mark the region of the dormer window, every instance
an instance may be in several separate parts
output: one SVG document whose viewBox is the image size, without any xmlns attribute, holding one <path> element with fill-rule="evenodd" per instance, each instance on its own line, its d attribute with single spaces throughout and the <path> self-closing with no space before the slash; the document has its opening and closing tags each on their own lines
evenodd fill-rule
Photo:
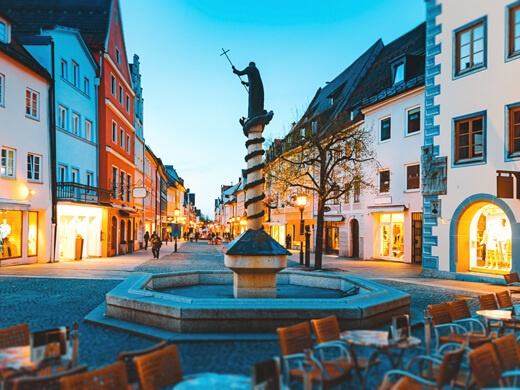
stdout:
<svg viewBox="0 0 520 390">
<path fill-rule="evenodd" d="M 328 96 L 329 104 L 329 106 L 332 106 L 338 102 L 341 92 L 344 86 L 344 84 L 343 84 L 340 86 L 333 92 Z"/>
<path fill-rule="evenodd" d="M 9 43 L 9 33 L 10 25 L 4 20 L 0 20 L 0 42 L 7 43 Z"/>
<path fill-rule="evenodd" d="M 405 76 L 405 65 L 404 61 L 393 65 L 393 85 L 395 85 L 399 83 L 404 82 Z"/>
</svg>

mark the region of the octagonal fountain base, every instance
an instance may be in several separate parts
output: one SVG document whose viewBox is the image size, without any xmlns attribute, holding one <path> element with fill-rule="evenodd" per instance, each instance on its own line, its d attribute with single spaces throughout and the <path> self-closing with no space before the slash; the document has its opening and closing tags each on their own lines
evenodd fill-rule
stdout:
<svg viewBox="0 0 520 390">
<path fill-rule="evenodd" d="M 159 274 L 149 274 L 130 277 L 107 294 L 104 317 L 135 324 L 139 324 L 179 333 L 274 333 L 277 328 L 334 314 L 338 318 L 342 329 L 373 328 L 389 323 L 394 315 L 409 313 L 410 305 L 410 295 L 365 279 L 323 272 L 311 272 L 284 270 L 277 274 L 277 288 L 282 291 L 278 298 L 244 298 L 236 299 L 232 297 L 233 272 L 226 271 L 188 271 Z M 219 289 L 224 286 L 230 293 L 219 294 L 205 289 Z"/>
</svg>

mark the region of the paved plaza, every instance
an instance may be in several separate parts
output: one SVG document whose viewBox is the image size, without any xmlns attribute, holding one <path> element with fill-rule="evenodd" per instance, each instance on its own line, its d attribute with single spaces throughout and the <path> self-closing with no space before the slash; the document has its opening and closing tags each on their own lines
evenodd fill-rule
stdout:
<svg viewBox="0 0 520 390">
<path fill-rule="evenodd" d="M 10 267 L 0 267 L 0 293 L 3 298 L 0 304 L 0 328 L 26 322 L 35 330 L 80 323 L 80 361 L 92 368 L 109 364 L 115 361 L 119 351 L 140 349 L 155 344 L 155 340 L 86 323 L 83 319 L 104 302 L 106 293 L 130 275 L 193 269 L 225 269 L 222 247 L 209 245 L 206 241 L 179 243 L 177 253 L 173 253 L 173 242 L 163 246 L 160 259 L 153 259 L 150 251 L 140 251 L 119 257 Z M 423 328 L 420 322 L 421 314 L 428 304 L 439 303 L 462 297 L 467 298 L 473 312 L 478 308 L 478 294 L 503 290 L 504 286 L 489 284 L 422 278 L 420 266 L 389 262 L 351 260 L 333 256 L 323 256 L 323 270 L 330 272 L 340 272 L 372 279 L 410 294 L 414 333 L 418 337 L 423 338 Z M 249 374 L 252 364 L 281 354 L 275 336 L 245 341 L 238 336 L 221 340 L 217 336 L 207 339 L 193 340 L 188 338 L 175 341 L 179 348 L 184 373 L 213 372 Z M 389 366 L 384 360 L 370 377 L 369 387 L 374 389 Z M 298 253 L 294 251 L 288 262 L 289 267 L 300 267 Z M 352 379 L 351 388 L 359 387 L 358 379 Z"/>
</svg>

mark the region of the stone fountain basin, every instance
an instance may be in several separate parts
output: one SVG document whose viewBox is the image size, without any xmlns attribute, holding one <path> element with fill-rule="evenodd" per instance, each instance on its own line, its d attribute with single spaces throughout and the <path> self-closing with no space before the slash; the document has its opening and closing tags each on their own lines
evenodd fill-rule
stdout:
<svg viewBox="0 0 520 390">
<path fill-rule="evenodd" d="M 233 285 L 233 273 L 227 269 L 215 271 L 185 271 L 157 274 L 148 274 L 130 277 L 107 294 L 105 316 L 128 322 L 150 326 L 179 333 L 268 333 L 275 332 L 277 328 L 331 315 L 336 315 L 342 329 L 373 328 L 390 323 L 392 316 L 409 313 L 410 295 L 369 280 L 333 273 L 284 270 L 277 275 L 277 286 L 305 287 L 306 293 L 298 298 L 217 298 L 197 297 L 197 288 L 203 288 L 207 285 Z M 359 286 L 359 294 L 352 296 L 344 296 L 329 298 L 313 298 L 309 292 L 308 287 L 335 290 L 346 292 L 355 286 Z M 175 294 L 175 288 L 192 286 L 191 294 Z"/>
</svg>

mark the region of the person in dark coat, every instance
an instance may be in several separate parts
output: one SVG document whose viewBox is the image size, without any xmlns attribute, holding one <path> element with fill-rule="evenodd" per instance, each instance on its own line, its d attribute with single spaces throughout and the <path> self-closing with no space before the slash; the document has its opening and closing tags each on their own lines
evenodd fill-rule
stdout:
<svg viewBox="0 0 520 390">
<path fill-rule="evenodd" d="M 234 66 L 232 68 L 234 73 L 240 76 L 247 75 L 248 79 L 248 82 L 242 81 L 244 85 L 248 86 L 249 90 L 249 95 L 248 120 L 258 115 L 264 114 L 264 93 L 263 84 L 260 75 L 259 71 L 254 62 L 250 62 L 248 67 L 241 71 L 237 70 Z"/>
<path fill-rule="evenodd" d="M 143 249 L 147 250 L 148 244 L 150 237 L 149 233 L 147 230 L 144 236 L 145 246 L 145 248 Z"/>
<path fill-rule="evenodd" d="M 158 259 L 161 246 L 162 246 L 162 242 L 159 236 L 158 236 L 155 231 L 152 235 L 150 240 L 152 248 L 153 257 Z"/>
</svg>

